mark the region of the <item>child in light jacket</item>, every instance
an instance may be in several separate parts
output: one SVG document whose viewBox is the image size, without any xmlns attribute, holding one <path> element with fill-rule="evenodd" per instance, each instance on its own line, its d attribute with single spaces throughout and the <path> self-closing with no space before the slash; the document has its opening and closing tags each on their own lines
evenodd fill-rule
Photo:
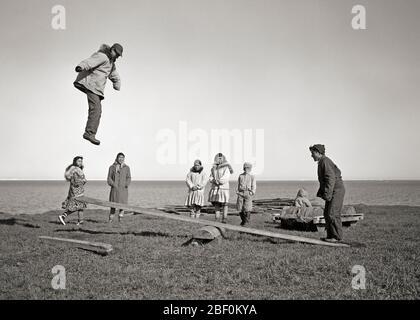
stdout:
<svg viewBox="0 0 420 320">
<path fill-rule="evenodd" d="M 204 190 L 207 183 L 207 178 L 200 160 L 195 160 L 193 166 L 187 175 L 186 179 L 186 183 L 188 187 L 188 195 L 185 201 L 185 205 L 191 210 L 190 216 L 193 218 L 199 218 L 201 213 L 200 212 L 201 208 L 204 204 Z"/>
<path fill-rule="evenodd" d="M 308 198 L 308 194 L 306 190 L 302 188 L 300 189 L 299 189 L 296 197 L 294 202 L 294 206 L 297 207 L 312 207 L 312 205 L 309 199 Z"/>
<path fill-rule="evenodd" d="M 252 168 L 252 164 L 246 162 L 243 166 L 244 172 L 239 175 L 237 188 L 236 193 L 238 195 L 237 202 L 237 208 L 240 212 L 240 216 L 242 221 L 240 226 L 244 226 L 250 222 L 250 218 L 252 209 L 252 198 L 255 194 L 256 190 L 256 179 L 251 173 Z"/>
<path fill-rule="evenodd" d="M 218 153 L 214 159 L 214 163 L 210 175 L 209 180 L 211 184 L 211 188 L 209 193 L 209 197 L 208 201 L 212 203 L 215 208 L 215 221 L 219 220 L 221 211 L 223 209 L 222 224 L 227 222 L 228 209 L 229 193 L 229 181 L 230 175 L 234 172 L 231 166 L 226 159 L 226 158 L 222 153 Z"/>
</svg>

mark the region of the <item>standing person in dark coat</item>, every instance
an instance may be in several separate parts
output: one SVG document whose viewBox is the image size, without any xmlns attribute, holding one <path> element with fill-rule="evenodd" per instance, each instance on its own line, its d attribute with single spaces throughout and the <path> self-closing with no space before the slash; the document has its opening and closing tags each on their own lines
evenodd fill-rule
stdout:
<svg viewBox="0 0 420 320">
<path fill-rule="evenodd" d="M 76 66 L 75 70 L 78 74 L 74 84 L 75 87 L 85 93 L 87 96 L 89 108 L 88 118 L 83 137 L 85 139 L 96 145 L 100 145 L 100 141 L 95 138 L 99 126 L 102 110 L 101 102 L 104 98 L 104 91 L 107 79 L 111 81 L 115 90 L 120 90 L 121 84 L 120 77 L 116 69 L 115 63 L 118 57 L 122 56 L 123 48 L 120 44 L 117 43 L 111 46 L 103 44 L 100 49 L 87 59 L 82 61 Z"/>
<path fill-rule="evenodd" d="M 341 213 L 343 206 L 345 192 L 345 188 L 342 179 L 340 169 L 336 166 L 332 160 L 325 156 L 325 146 L 320 144 L 315 144 L 309 148 L 313 159 L 318 162 L 318 178 L 320 185 L 317 196 L 325 200 L 324 216 L 326 224 L 327 238 L 322 239 L 329 242 L 337 242 L 342 240 L 342 230 Z"/>
<path fill-rule="evenodd" d="M 125 164 L 125 155 L 120 152 L 117 156 L 115 162 L 110 166 L 108 174 L 107 183 L 111 188 L 110 192 L 109 201 L 114 202 L 126 204 L 128 203 L 128 187 L 131 182 L 131 174 L 129 166 Z M 110 208 L 109 222 L 112 222 L 115 214 L 115 208 Z M 119 208 L 118 220 L 120 221 L 124 214 L 123 210 Z"/>
</svg>

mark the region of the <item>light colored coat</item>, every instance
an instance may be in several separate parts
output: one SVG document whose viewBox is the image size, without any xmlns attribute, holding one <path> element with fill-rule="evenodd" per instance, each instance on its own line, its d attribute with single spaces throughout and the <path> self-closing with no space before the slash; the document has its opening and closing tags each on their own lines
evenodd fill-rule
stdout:
<svg viewBox="0 0 420 320">
<path fill-rule="evenodd" d="M 240 174 L 238 178 L 238 183 L 236 191 L 237 194 L 242 194 L 242 195 L 248 192 L 250 193 L 248 194 L 252 196 L 255 194 L 256 190 L 256 181 L 255 176 L 244 172 L 245 173 Z"/>
<path fill-rule="evenodd" d="M 208 201 L 212 203 L 214 202 L 227 203 L 229 200 L 229 190 L 230 186 L 229 184 L 229 180 L 231 173 L 231 168 L 228 162 L 217 166 L 215 164 L 212 168 L 211 173 L 209 177 L 209 181 L 211 186 L 209 193 L 209 197 Z"/>
<path fill-rule="evenodd" d="M 118 163 L 114 163 L 114 164 L 110 166 L 108 174 L 107 183 L 111 188 L 109 197 L 109 201 L 114 202 L 127 204 L 128 200 L 128 187 L 131 182 L 131 174 L 129 166 L 123 164 L 120 169 Z"/>
<path fill-rule="evenodd" d="M 187 197 L 185 203 L 186 206 L 190 206 L 194 205 L 203 206 L 204 204 L 204 190 L 208 180 L 204 171 L 196 172 L 190 171 L 187 175 L 186 179 L 186 183 L 189 189 Z M 197 190 L 193 190 L 192 187 L 197 187 Z"/>
<path fill-rule="evenodd" d="M 75 87 L 86 93 L 86 89 L 96 94 L 104 100 L 104 91 L 107 78 L 113 82 L 113 88 L 120 91 L 121 83 L 120 77 L 113 62 L 109 58 L 105 52 L 110 48 L 107 46 L 102 46 L 99 51 L 94 53 L 91 57 L 79 63 L 78 65 L 82 70 L 78 75 L 74 83 Z"/>
</svg>

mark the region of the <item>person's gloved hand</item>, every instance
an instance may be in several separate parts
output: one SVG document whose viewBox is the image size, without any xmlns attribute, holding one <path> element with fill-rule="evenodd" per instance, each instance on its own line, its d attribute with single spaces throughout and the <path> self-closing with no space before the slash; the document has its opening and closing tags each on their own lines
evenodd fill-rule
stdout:
<svg viewBox="0 0 420 320">
<path fill-rule="evenodd" d="M 79 66 L 76 66 L 75 71 L 77 72 L 81 72 L 82 70 L 83 69 Z"/>
</svg>

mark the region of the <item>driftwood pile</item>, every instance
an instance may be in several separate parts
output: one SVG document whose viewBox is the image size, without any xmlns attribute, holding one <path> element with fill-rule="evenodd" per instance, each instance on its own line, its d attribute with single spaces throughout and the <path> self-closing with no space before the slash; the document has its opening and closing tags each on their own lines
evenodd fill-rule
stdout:
<svg viewBox="0 0 420 320">
<path fill-rule="evenodd" d="M 271 199 L 259 199 L 253 200 L 253 214 L 261 213 L 270 214 L 273 222 L 280 223 L 281 228 L 290 229 L 294 229 L 306 231 L 316 231 L 325 226 L 325 220 L 323 216 L 323 201 L 317 199 L 311 200 L 313 208 L 300 208 L 294 207 L 294 199 L 286 198 L 275 198 Z M 348 227 L 364 218 L 363 213 L 357 213 L 353 206 L 345 205 L 341 214 L 343 226 Z M 168 213 L 183 215 L 189 214 L 189 210 L 187 207 L 178 205 L 170 205 L 156 209 Z M 237 215 L 239 214 L 234 203 L 229 203 L 229 215 Z M 207 205 L 202 208 L 201 213 L 214 214 L 214 207 Z"/>
</svg>

